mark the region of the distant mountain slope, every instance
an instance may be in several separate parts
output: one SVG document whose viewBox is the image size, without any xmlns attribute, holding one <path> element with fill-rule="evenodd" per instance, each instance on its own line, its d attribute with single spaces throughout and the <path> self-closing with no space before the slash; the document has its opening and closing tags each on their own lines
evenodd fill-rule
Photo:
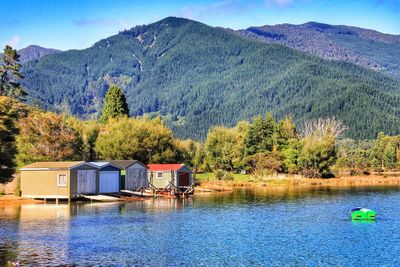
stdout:
<svg viewBox="0 0 400 267">
<path fill-rule="evenodd" d="M 253 38 L 264 41 L 268 43 L 284 44 L 283 45 L 329 59 L 341 60 L 353 63 L 376 70 L 380 70 L 400 79 L 400 35 L 395 35 L 385 34 L 372 30 L 346 26 L 337 26 L 313 22 L 300 25 L 284 24 L 272 26 L 251 27 L 245 30 L 240 30 L 239 33 L 244 36 Z"/>
<path fill-rule="evenodd" d="M 193 21 L 177 18 L 167 18 L 156 23 L 137 27 L 100 41 L 87 49 L 61 52 L 28 62 L 24 67 L 24 85 L 31 97 L 40 101 L 45 108 L 61 110 L 84 117 L 96 116 L 101 107 L 101 101 L 110 83 L 120 84 L 126 93 L 131 115 L 161 115 L 173 129 L 177 136 L 202 139 L 211 125 L 233 125 L 238 121 L 271 111 L 279 117 L 291 114 L 299 124 L 306 119 L 322 116 L 335 116 L 343 120 L 350 128 L 348 136 L 359 138 L 374 137 L 379 130 L 392 134 L 400 134 L 400 83 L 385 75 L 348 63 L 325 60 L 280 45 L 268 44 L 241 37 L 231 31 L 212 27 Z"/>
<path fill-rule="evenodd" d="M 60 50 L 48 48 L 44 48 L 36 45 L 31 45 L 27 47 L 17 51 L 20 56 L 20 61 L 22 64 L 27 62 L 31 60 L 35 60 L 45 55 L 53 54 L 59 52 L 60 52 Z M 0 52 L 0 63 L 1 61 L 1 56 L 2 54 Z"/>
<path fill-rule="evenodd" d="M 19 50 L 18 49 L 18 53 L 21 57 L 20 56 L 21 63 L 24 63 L 31 60 L 35 60 L 38 59 L 43 56 L 53 54 L 59 52 L 60 52 L 60 50 L 48 48 L 41 47 L 36 45 L 31 45 L 27 47 Z"/>
</svg>

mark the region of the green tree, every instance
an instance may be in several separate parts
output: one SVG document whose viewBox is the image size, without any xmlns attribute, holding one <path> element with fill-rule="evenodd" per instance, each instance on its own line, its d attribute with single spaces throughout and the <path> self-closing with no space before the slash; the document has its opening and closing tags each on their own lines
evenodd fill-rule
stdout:
<svg viewBox="0 0 400 267">
<path fill-rule="evenodd" d="M 104 105 L 103 109 L 102 114 L 100 117 L 99 121 L 103 123 L 107 122 L 109 118 L 113 118 L 127 116 L 129 115 L 129 111 L 125 96 L 121 88 L 115 85 L 111 85 L 109 89 L 106 94 L 104 101 Z"/>
<path fill-rule="evenodd" d="M 269 152 L 262 152 L 249 156 L 244 159 L 246 165 L 250 167 L 251 172 L 255 175 L 256 178 L 261 179 L 265 178 L 269 175 L 274 174 L 281 170 L 282 166 L 282 160 L 280 154 L 275 151 Z"/>
<path fill-rule="evenodd" d="M 23 78 L 23 76 L 20 72 L 20 67 L 19 60 L 20 56 L 18 55 L 16 50 L 15 50 L 10 46 L 6 45 L 6 46 L 2 55 L 2 63 L 0 66 L 0 95 L 8 96 L 13 97 L 19 97 L 25 94 L 20 85 L 19 80 Z"/>
<path fill-rule="evenodd" d="M 299 160 L 301 148 L 301 144 L 297 138 L 292 138 L 288 140 L 286 145 L 282 148 L 281 154 L 283 159 L 282 171 L 286 172 L 291 174 L 298 173 L 299 169 Z"/>
<path fill-rule="evenodd" d="M 15 171 L 16 164 L 15 160 L 17 153 L 17 149 L 15 139 L 15 137 L 18 132 L 16 124 L 16 120 L 18 115 L 17 111 L 14 107 L 15 104 L 13 100 L 7 97 L 0 96 L 0 183 L 8 182 L 12 177 Z"/>
<path fill-rule="evenodd" d="M 377 138 L 372 149 L 371 155 L 373 160 L 373 166 L 378 169 L 382 170 L 387 169 L 394 169 L 397 167 L 398 163 L 397 164 L 398 159 L 400 142 L 400 136 L 388 136 L 381 132 L 377 134 Z"/>
<path fill-rule="evenodd" d="M 290 140 L 294 139 L 298 139 L 297 131 L 296 126 L 292 118 L 293 117 L 288 116 L 281 120 L 279 121 L 277 126 L 278 136 L 278 145 L 281 147 L 287 146 Z"/>
<path fill-rule="evenodd" d="M 301 140 L 301 150 L 298 161 L 301 169 L 304 176 L 312 178 L 325 177 L 330 176 L 330 169 L 336 160 L 336 138 L 348 128 L 334 118 L 320 118 L 305 123 L 302 130 L 303 137 Z"/>
<path fill-rule="evenodd" d="M 255 117 L 253 121 L 249 126 L 246 135 L 244 139 L 245 153 L 247 155 L 252 155 L 260 152 L 264 152 L 273 151 L 277 142 L 276 129 L 277 128 L 276 123 L 271 113 L 268 113 L 264 119 L 260 116 Z"/>
<path fill-rule="evenodd" d="M 199 143 L 189 139 L 185 140 L 179 140 L 178 143 L 181 148 L 183 159 L 184 164 L 190 167 L 193 171 L 195 173 L 200 169 L 203 167 L 205 156 L 204 148 L 202 144 Z"/>
<path fill-rule="evenodd" d="M 373 146 L 376 140 L 361 140 L 357 141 L 350 139 L 346 139 L 339 141 L 337 146 L 338 156 L 336 167 L 339 169 L 349 170 L 351 175 L 357 175 L 365 173 L 369 171 L 373 167 L 374 161 L 371 155 Z"/>
<path fill-rule="evenodd" d="M 83 160 L 87 161 L 91 161 L 96 159 L 95 146 L 96 141 L 99 134 L 100 128 L 99 124 L 95 120 L 87 121 L 83 121 L 71 116 L 64 117 L 64 119 L 67 125 L 76 131 L 80 136 L 83 142 L 83 147 L 81 152 Z"/>
<path fill-rule="evenodd" d="M 110 118 L 106 125 L 101 129 L 95 145 L 95 149 L 96 153 L 100 159 L 135 159 L 145 163 L 173 163 L 182 161 L 182 152 L 174 137 L 173 139 L 172 131 L 165 126 L 159 117 L 151 120 L 146 118 L 140 119 L 122 117 L 120 118 Z"/>
<path fill-rule="evenodd" d="M 230 171 L 240 169 L 242 165 L 243 151 L 244 147 L 243 144 L 243 140 L 246 132 L 247 124 L 240 122 L 235 128 L 215 127 L 209 130 L 205 144 L 205 149 L 207 152 L 206 160 L 213 170 L 218 170 L 218 169 Z"/>
<path fill-rule="evenodd" d="M 335 163 L 336 157 L 335 143 L 333 139 L 327 138 L 319 139 L 313 136 L 302 139 L 301 142 L 302 148 L 299 157 L 299 166 L 302 170 L 302 174 L 306 177 L 313 178 L 327 177 L 330 173 L 330 167 Z"/>
</svg>

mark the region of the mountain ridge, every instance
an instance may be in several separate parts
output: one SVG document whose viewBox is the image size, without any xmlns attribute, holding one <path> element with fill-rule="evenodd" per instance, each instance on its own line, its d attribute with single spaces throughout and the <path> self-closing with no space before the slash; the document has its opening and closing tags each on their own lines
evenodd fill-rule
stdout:
<svg viewBox="0 0 400 267">
<path fill-rule="evenodd" d="M 400 35 L 382 33 L 375 30 L 343 25 L 333 25 L 315 22 L 308 22 L 306 23 L 297 25 L 293 24 L 285 24 L 269 25 L 253 27 L 236 31 L 240 35 L 268 43 L 273 43 L 280 44 L 308 53 L 328 59 L 344 61 L 359 65 L 388 74 L 400 80 L 400 59 L 396 55 L 400 54 Z"/>
<path fill-rule="evenodd" d="M 20 63 L 23 64 L 27 62 L 32 60 L 36 60 L 43 56 L 61 52 L 61 50 L 59 50 L 51 48 L 46 48 L 36 45 L 30 45 L 26 47 L 18 50 L 17 51 L 17 52 L 20 56 Z M 2 53 L 0 53 L 0 63 L 1 61 Z"/>
<path fill-rule="evenodd" d="M 391 134 L 400 133 L 396 125 L 400 125 L 400 82 L 388 76 L 347 62 L 326 60 L 279 44 L 269 44 L 241 36 L 230 30 L 212 27 L 198 22 L 180 18 L 170 17 L 148 25 L 138 26 L 97 42 L 90 48 L 57 53 L 24 64 L 25 86 L 32 99 L 38 99 L 42 106 L 88 118 L 98 116 L 103 96 L 111 82 L 121 86 L 126 94 L 131 116 L 162 116 L 178 137 L 204 139 L 207 130 L 214 125 L 234 125 L 238 120 L 250 119 L 254 116 L 271 112 L 278 118 L 291 114 L 298 123 L 311 118 L 336 116 L 352 127 L 347 136 L 358 138 L 374 137 L 379 130 Z"/>
</svg>

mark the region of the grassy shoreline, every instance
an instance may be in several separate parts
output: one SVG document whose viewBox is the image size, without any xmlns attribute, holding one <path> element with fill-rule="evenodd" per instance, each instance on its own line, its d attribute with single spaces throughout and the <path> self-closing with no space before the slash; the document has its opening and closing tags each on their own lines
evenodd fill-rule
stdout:
<svg viewBox="0 0 400 267">
<path fill-rule="evenodd" d="M 323 179 L 316 179 L 292 177 L 281 179 L 270 179 L 262 180 L 240 179 L 231 181 L 209 180 L 199 179 L 200 184 L 196 189 L 197 192 L 206 192 L 231 191 L 236 188 L 267 187 L 310 187 L 308 188 L 325 186 L 330 187 L 354 187 L 377 186 L 400 186 L 400 177 L 373 175 L 367 176 L 345 176 L 337 178 Z"/>
</svg>

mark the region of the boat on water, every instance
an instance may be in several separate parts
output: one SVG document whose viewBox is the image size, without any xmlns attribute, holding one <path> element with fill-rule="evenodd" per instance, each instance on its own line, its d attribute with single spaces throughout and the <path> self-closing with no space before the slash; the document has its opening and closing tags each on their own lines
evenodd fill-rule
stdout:
<svg viewBox="0 0 400 267">
<path fill-rule="evenodd" d="M 376 218 L 376 211 L 371 210 L 366 208 L 356 207 L 358 208 L 355 208 L 350 211 L 351 213 L 352 220 L 375 220 Z"/>
</svg>

